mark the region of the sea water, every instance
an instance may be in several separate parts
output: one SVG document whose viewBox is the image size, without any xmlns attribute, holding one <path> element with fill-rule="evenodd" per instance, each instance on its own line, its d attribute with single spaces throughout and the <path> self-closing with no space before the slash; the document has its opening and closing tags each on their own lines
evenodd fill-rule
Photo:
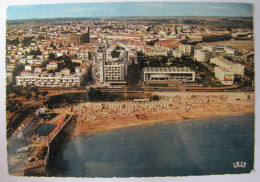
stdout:
<svg viewBox="0 0 260 182">
<path fill-rule="evenodd" d="M 70 140 L 63 143 L 57 155 L 53 166 L 54 176 L 71 177 L 139 177 L 172 176 L 204 175 L 221 174 L 232 174 L 249 173 L 253 170 L 254 162 L 254 114 L 244 114 L 246 115 L 227 116 L 204 119 L 165 123 L 142 127 L 128 128 L 105 132 L 81 139 Z M 233 166 L 236 164 L 245 164 L 241 166 Z"/>
</svg>

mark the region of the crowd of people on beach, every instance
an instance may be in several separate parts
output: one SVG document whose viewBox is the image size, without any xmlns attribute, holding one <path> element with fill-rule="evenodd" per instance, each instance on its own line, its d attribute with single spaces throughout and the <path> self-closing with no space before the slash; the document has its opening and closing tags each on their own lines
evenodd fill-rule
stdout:
<svg viewBox="0 0 260 182">
<path fill-rule="evenodd" d="M 164 113 L 176 111 L 185 112 L 190 112 L 194 109 L 210 109 L 213 107 L 222 107 L 224 100 L 216 97 L 213 101 L 207 97 L 201 97 L 199 98 L 192 98 L 184 100 L 178 98 L 159 101 L 145 102 L 133 102 L 129 101 L 123 102 L 115 102 L 93 103 L 86 103 L 82 104 L 74 105 L 70 107 L 62 108 L 63 112 L 72 113 L 78 116 L 76 120 L 80 123 L 85 123 L 90 120 L 97 122 L 108 120 L 112 120 L 119 119 L 126 116 L 141 120 L 149 119 L 149 115 L 159 113 Z"/>
<path fill-rule="evenodd" d="M 239 93 L 235 94 L 231 93 L 187 93 L 160 93 L 160 100 L 156 101 L 151 101 L 144 99 L 139 99 L 139 101 L 128 101 L 106 102 L 88 102 L 70 105 L 60 108 L 55 109 L 55 112 L 60 113 L 72 114 L 75 115 L 75 127 L 72 132 L 72 137 L 82 137 L 102 131 L 126 127 L 159 123 L 160 122 L 188 120 L 189 119 L 196 119 L 215 116 L 254 112 L 254 103 L 253 105 L 254 98 L 252 94 L 248 97 L 248 93 Z"/>
</svg>

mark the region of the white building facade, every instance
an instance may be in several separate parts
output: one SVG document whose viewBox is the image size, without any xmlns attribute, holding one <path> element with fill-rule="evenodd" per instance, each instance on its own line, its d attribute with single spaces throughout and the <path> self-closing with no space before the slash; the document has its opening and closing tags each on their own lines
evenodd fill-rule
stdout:
<svg viewBox="0 0 260 182">
<path fill-rule="evenodd" d="M 210 59 L 210 52 L 205 50 L 200 49 L 196 49 L 195 51 L 194 49 L 194 59 L 200 62 L 203 62 L 211 60 Z"/>
<path fill-rule="evenodd" d="M 221 67 L 217 66 L 214 68 L 215 76 L 215 77 L 219 79 L 223 85 L 232 85 L 234 81 L 234 73 L 228 69 Z"/>
<path fill-rule="evenodd" d="M 114 63 L 108 64 L 104 66 L 104 82 L 109 83 L 122 83 L 122 84 L 126 83 L 125 78 L 126 74 L 125 69 L 126 63 L 122 62 L 123 63 L 118 62 Z"/>
<path fill-rule="evenodd" d="M 82 83 L 84 79 L 84 75 L 75 75 L 63 76 L 60 74 L 46 73 L 46 72 L 41 74 L 33 73 L 29 73 L 26 75 L 24 75 L 16 76 L 16 85 L 23 86 L 34 85 L 40 87 L 79 87 L 81 83 Z"/>
<path fill-rule="evenodd" d="M 194 50 L 192 45 L 188 45 L 180 44 L 179 46 L 179 50 L 183 55 L 187 55 L 188 56 L 192 55 Z"/>
<path fill-rule="evenodd" d="M 144 82 L 172 82 L 176 81 L 187 82 L 194 82 L 195 80 L 195 72 L 186 67 L 178 68 L 180 67 L 145 67 L 142 72 Z"/>
<path fill-rule="evenodd" d="M 244 74 L 244 66 L 240 64 L 233 63 L 229 61 L 222 57 L 215 57 L 210 59 L 210 63 L 216 64 L 217 66 L 222 67 L 228 69 L 234 73 L 236 75 L 242 77 Z"/>
</svg>

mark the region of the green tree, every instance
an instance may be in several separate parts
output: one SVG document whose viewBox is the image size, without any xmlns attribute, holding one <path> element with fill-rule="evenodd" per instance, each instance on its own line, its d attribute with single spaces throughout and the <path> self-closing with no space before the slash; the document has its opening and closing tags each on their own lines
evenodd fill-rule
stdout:
<svg viewBox="0 0 260 182">
<path fill-rule="evenodd" d="M 159 96 L 155 95 L 151 98 L 153 101 L 158 101 L 160 99 Z"/>
<path fill-rule="evenodd" d="M 52 53 L 49 53 L 48 60 L 55 60 L 56 57 L 54 53 L 50 52 Z"/>
<path fill-rule="evenodd" d="M 25 94 L 25 97 L 27 100 L 31 100 L 30 99 L 32 96 L 32 94 L 28 92 Z"/>
<path fill-rule="evenodd" d="M 19 44 L 20 42 L 18 38 L 17 38 L 13 40 L 11 40 L 7 38 L 6 41 L 6 45 L 15 45 L 15 46 Z"/>
<path fill-rule="evenodd" d="M 111 53 L 112 58 L 118 58 L 120 54 L 121 53 L 115 50 L 114 49 Z"/>
<path fill-rule="evenodd" d="M 150 66 L 153 67 L 160 67 L 161 66 L 161 62 L 156 58 L 152 58 L 149 63 Z"/>
<path fill-rule="evenodd" d="M 19 109 L 21 109 L 23 105 L 23 103 L 22 102 L 18 102 Z"/>
<path fill-rule="evenodd" d="M 42 54 L 39 48 L 37 46 L 37 50 L 32 50 L 27 54 L 30 55 L 35 55 L 33 56 L 41 55 Z"/>
<path fill-rule="evenodd" d="M 165 65 L 168 61 L 168 57 L 166 56 L 162 56 L 162 64 Z"/>
<path fill-rule="evenodd" d="M 36 90 L 35 95 L 36 101 L 39 97 L 40 93 L 41 92 L 37 91 Z"/>
<path fill-rule="evenodd" d="M 22 64 L 17 64 L 15 67 L 14 72 L 13 70 L 13 75 L 14 81 L 13 79 L 14 83 L 16 82 L 16 78 L 15 77 L 20 75 L 20 74 L 24 69 L 24 65 Z"/>
<path fill-rule="evenodd" d="M 48 70 L 47 74 L 48 73 L 54 73 L 52 74 L 56 73 L 52 70 Z"/>
<path fill-rule="evenodd" d="M 33 39 L 35 38 L 33 37 L 28 37 L 24 38 L 25 39 L 21 42 L 23 43 L 23 47 L 27 47 L 31 44 Z"/>
<path fill-rule="evenodd" d="M 91 101 L 96 102 L 101 100 L 101 94 L 102 94 L 100 90 L 101 89 L 96 90 L 92 88 L 90 88 L 89 95 L 90 102 Z"/>
<path fill-rule="evenodd" d="M 44 91 L 40 93 L 44 98 L 45 100 L 46 95 L 50 94 L 49 93 L 48 91 Z"/>
</svg>

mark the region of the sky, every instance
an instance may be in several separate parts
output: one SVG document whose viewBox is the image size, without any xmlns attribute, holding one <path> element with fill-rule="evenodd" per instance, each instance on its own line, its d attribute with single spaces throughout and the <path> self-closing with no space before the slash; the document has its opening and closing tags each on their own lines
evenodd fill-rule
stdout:
<svg viewBox="0 0 260 182">
<path fill-rule="evenodd" d="M 10 6 L 7 8 L 6 19 L 9 20 L 21 19 L 42 18 L 72 17 L 89 17 L 93 18 L 100 17 L 111 17 L 134 16 L 211 16 L 234 17 L 253 17 L 253 5 L 248 3 L 219 3 L 197 2 L 100 2 L 98 3 L 77 3 L 55 4 L 28 5 Z"/>
</svg>

